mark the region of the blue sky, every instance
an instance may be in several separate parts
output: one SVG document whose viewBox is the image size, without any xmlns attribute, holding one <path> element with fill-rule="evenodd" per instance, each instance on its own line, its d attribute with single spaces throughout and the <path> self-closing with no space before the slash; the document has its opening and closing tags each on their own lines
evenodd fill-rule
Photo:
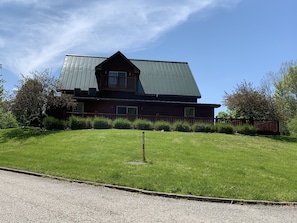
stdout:
<svg viewBox="0 0 297 223">
<path fill-rule="evenodd" d="M 245 80 L 258 86 L 265 75 L 271 71 L 277 72 L 283 62 L 297 60 L 297 31 L 296 27 L 297 15 L 297 0 L 153 0 L 103 0 L 62 0 L 58 1 L 46 0 L 0 0 L 0 63 L 2 67 L 0 73 L 6 82 L 4 86 L 6 90 L 10 91 L 15 87 L 22 74 L 30 76 L 30 71 L 42 71 L 47 68 L 51 68 L 54 75 L 58 77 L 65 55 L 70 54 L 105 56 L 110 56 L 118 50 L 122 51 L 130 59 L 144 59 L 178 61 L 188 62 L 202 95 L 198 103 L 210 103 L 221 104 L 225 91 L 231 93 L 236 85 Z M 222 106 L 217 112 L 226 109 Z"/>
</svg>

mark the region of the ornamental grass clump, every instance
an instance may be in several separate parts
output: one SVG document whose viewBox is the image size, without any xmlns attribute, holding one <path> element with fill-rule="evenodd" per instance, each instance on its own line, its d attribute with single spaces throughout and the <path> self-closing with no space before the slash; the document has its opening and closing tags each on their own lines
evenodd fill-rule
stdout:
<svg viewBox="0 0 297 223">
<path fill-rule="evenodd" d="M 65 125 L 65 121 L 57 119 L 57 118 L 51 116 L 47 116 L 49 117 L 44 118 L 43 123 L 44 128 L 48 130 L 61 130 L 65 129 L 66 123 Z"/>
<path fill-rule="evenodd" d="M 153 123 L 151 121 L 144 119 L 137 119 L 133 122 L 133 126 L 135 129 L 144 130 L 152 130 L 153 128 Z"/>
<path fill-rule="evenodd" d="M 174 131 L 185 132 L 189 132 L 191 131 L 191 127 L 189 123 L 187 122 L 181 121 L 177 121 L 173 123 L 173 129 Z"/>
<path fill-rule="evenodd" d="M 132 124 L 131 121 L 127 120 L 129 119 L 120 118 L 116 118 L 113 122 L 113 127 L 116 129 L 131 129 Z"/>
<path fill-rule="evenodd" d="M 234 132 L 234 126 L 230 125 L 232 124 L 226 123 L 218 123 L 214 126 L 216 130 L 216 132 L 220 133 L 233 134 Z"/>
<path fill-rule="evenodd" d="M 95 117 L 93 121 L 93 128 L 96 129 L 108 129 L 112 128 L 112 123 L 111 119 L 110 119 L 103 117 Z"/>
<path fill-rule="evenodd" d="M 92 128 L 92 122 L 90 118 L 84 118 L 73 116 L 72 115 L 69 119 L 69 127 L 73 130 L 81 129 L 85 129 Z"/>
<path fill-rule="evenodd" d="M 205 132 L 206 128 L 206 125 L 208 124 L 196 122 L 192 127 L 193 131 L 196 132 Z"/>
<path fill-rule="evenodd" d="M 240 134 L 249 135 L 255 135 L 257 132 L 257 128 L 255 126 L 246 124 L 244 125 L 239 125 L 235 127 L 235 131 Z"/>
<path fill-rule="evenodd" d="M 156 121 L 154 124 L 154 128 L 155 130 L 164 131 L 170 131 L 171 129 L 171 124 L 169 122 L 165 121 Z"/>
</svg>

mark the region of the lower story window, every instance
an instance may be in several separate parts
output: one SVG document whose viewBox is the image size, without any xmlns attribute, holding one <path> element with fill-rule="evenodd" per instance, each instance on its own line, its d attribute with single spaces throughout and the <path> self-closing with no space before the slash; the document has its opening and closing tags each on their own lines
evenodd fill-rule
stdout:
<svg viewBox="0 0 297 223">
<path fill-rule="evenodd" d="M 84 111 L 84 102 L 78 102 L 76 106 L 76 107 L 73 108 L 73 112 L 78 112 L 83 113 Z"/>
<path fill-rule="evenodd" d="M 185 107 L 184 112 L 184 116 L 187 117 L 195 117 L 195 108 L 193 107 Z"/>
<path fill-rule="evenodd" d="M 117 114 L 122 115 L 127 115 L 125 114 L 134 115 L 138 115 L 138 107 L 134 106 L 117 106 Z"/>
</svg>

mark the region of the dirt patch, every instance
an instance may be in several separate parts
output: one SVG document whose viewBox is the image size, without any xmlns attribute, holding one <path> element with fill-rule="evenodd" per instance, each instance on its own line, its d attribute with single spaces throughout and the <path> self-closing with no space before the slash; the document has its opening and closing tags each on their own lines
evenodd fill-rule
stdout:
<svg viewBox="0 0 297 223">
<path fill-rule="evenodd" d="M 146 162 L 134 161 L 130 161 L 132 162 L 128 162 L 128 164 L 133 165 L 143 165 L 148 164 Z"/>
</svg>

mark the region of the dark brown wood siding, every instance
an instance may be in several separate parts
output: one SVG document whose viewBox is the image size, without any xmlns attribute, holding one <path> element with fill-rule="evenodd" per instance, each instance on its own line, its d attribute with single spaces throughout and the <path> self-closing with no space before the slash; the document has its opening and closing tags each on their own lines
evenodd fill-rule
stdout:
<svg viewBox="0 0 297 223">
<path fill-rule="evenodd" d="M 201 105 L 197 104 L 192 105 L 173 103 L 163 103 L 141 102 L 133 102 L 106 100 L 99 101 L 84 101 L 84 112 L 95 113 L 101 113 L 116 114 L 116 110 L 117 106 L 138 107 L 138 115 L 167 116 L 175 116 L 184 117 L 184 113 L 185 107 L 191 107 L 195 108 L 195 117 L 208 118 L 214 118 L 214 108 L 210 106 Z"/>
</svg>

